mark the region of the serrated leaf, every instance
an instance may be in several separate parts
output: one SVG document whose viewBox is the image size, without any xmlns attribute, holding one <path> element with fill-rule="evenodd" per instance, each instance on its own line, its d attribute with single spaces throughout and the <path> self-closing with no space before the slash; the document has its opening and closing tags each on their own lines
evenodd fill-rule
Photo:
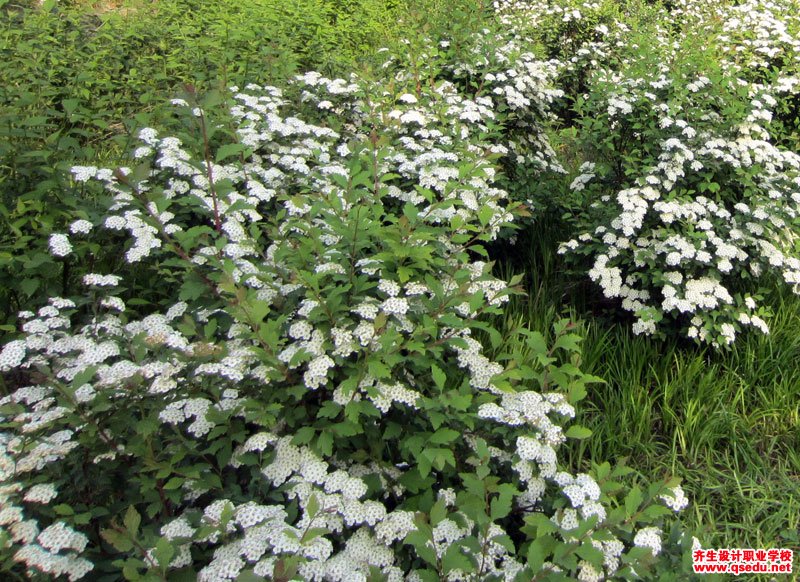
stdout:
<svg viewBox="0 0 800 582">
<path fill-rule="evenodd" d="M 461 437 L 461 433 L 455 430 L 447 428 L 440 428 L 433 433 L 429 438 L 429 442 L 435 444 L 447 444 L 452 442 Z"/>
<path fill-rule="evenodd" d="M 490 516 L 493 521 L 504 518 L 510 513 L 512 506 L 512 497 L 509 495 L 501 495 L 491 500 L 490 505 Z"/>
<path fill-rule="evenodd" d="M 526 341 L 527 346 L 532 350 L 534 354 L 547 354 L 548 350 L 547 345 L 543 336 L 541 332 L 535 331 L 529 335 Z"/>
<path fill-rule="evenodd" d="M 454 544 L 448 547 L 442 559 L 442 568 L 445 573 L 455 570 L 459 570 L 464 573 L 469 573 L 474 572 L 476 565 L 470 560 L 469 555 L 465 555 L 462 550 L 462 546 L 458 544 Z"/>
<path fill-rule="evenodd" d="M 576 550 L 576 554 L 591 564 L 599 566 L 603 564 L 604 558 L 603 552 L 593 546 L 590 541 L 586 541 Z"/>
<path fill-rule="evenodd" d="M 168 482 L 164 484 L 163 489 L 168 490 L 173 490 L 177 489 L 183 485 L 184 481 L 183 477 L 173 477 Z"/>
<path fill-rule="evenodd" d="M 332 455 L 333 443 L 333 436 L 331 432 L 324 429 L 320 434 L 317 441 L 317 446 L 319 451 L 322 455 L 327 457 Z"/>
<path fill-rule="evenodd" d="M 318 513 L 320 506 L 317 496 L 312 494 L 310 497 L 306 507 L 306 511 L 310 519 L 313 519 Z"/>
<path fill-rule="evenodd" d="M 123 523 L 128 532 L 134 537 L 137 533 L 141 522 L 141 517 L 133 505 L 131 505 L 126 512 L 125 517 L 124 515 Z"/>
<path fill-rule="evenodd" d="M 544 547 L 543 538 L 538 538 L 529 545 L 527 555 L 527 564 L 531 571 L 538 573 L 541 569 L 545 561 L 546 555 Z"/>
<path fill-rule="evenodd" d="M 444 500 L 440 499 L 432 506 L 430 513 L 430 525 L 434 527 L 447 517 L 447 509 Z"/>
<path fill-rule="evenodd" d="M 133 564 L 127 563 L 122 568 L 122 572 L 123 576 L 126 580 L 133 581 L 141 580 L 141 576 L 138 571 L 137 567 Z"/>
<path fill-rule="evenodd" d="M 304 445 L 310 443 L 316 433 L 315 429 L 309 426 L 305 426 L 297 430 L 291 442 L 294 445 Z"/>
<path fill-rule="evenodd" d="M 478 217 L 480 222 L 482 226 L 488 225 L 492 218 L 494 214 L 494 209 L 488 205 L 484 205 L 478 212 Z"/>
<path fill-rule="evenodd" d="M 158 564 L 162 567 L 167 567 L 175 554 L 175 549 L 167 539 L 162 537 L 158 541 L 154 550 L 154 555 Z"/>
<path fill-rule="evenodd" d="M 446 375 L 436 364 L 432 364 L 431 368 L 433 379 L 437 387 L 441 390 L 445 389 L 446 379 Z"/>
<path fill-rule="evenodd" d="M 511 554 L 515 554 L 515 546 L 513 541 L 508 535 L 504 534 L 499 534 L 501 535 L 494 536 L 491 541 L 500 545 L 504 548 Z"/>
<path fill-rule="evenodd" d="M 391 369 L 387 365 L 382 362 L 378 360 L 373 360 L 368 362 L 368 369 L 370 374 L 376 378 L 387 378 L 391 376 Z"/>
<path fill-rule="evenodd" d="M 643 498 L 643 494 L 641 489 L 637 486 L 631 489 L 625 499 L 624 503 L 625 509 L 627 516 L 633 515 L 639 507 L 641 503 Z"/>
<path fill-rule="evenodd" d="M 217 163 L 230 157 L 238 155 L 246 151 L 247 147 L 242 144 L 234 143 L 232 144 L 225 144 L 219 147 L 216 153 L 215 160 Z"/>
<path fill-rule="evenodd" d="M 133 543 L 128 536 L 118 531 L 111 529 L 105 529 L 100 532 L 102 538 L 113 547 L 120 552 L 129 552 L 133 547 Z"/>
<path fill-rule="evenodd" d="M 330 533 L 330 531 L 326 528 L 320 527 L 307 529 L 306 530 L 301 541 L 304 544 L 316 538 Z"/>
</svg>

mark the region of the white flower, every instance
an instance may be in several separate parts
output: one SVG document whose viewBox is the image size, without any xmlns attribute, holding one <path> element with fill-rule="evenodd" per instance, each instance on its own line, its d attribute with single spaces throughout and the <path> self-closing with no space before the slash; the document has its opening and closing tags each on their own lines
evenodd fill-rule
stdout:
<svg viewBox="0 0 800 582">
<path fill-rule="evenodd" d="M 57 233 L 51 235 L 49 239 L 49 246 L 51 254 L 57 257 L 65 257 L 72 253 L 72 246 L 67 235 Z"/>
<path fill-rule="evenodd" d="M 678 512 L 684 509 L 688 504 L 688 499 L 679 485 L 670 490 L 670 494 L 665 494 L 660 496 L 666 506 Z"/>
<path fill-rule="evenodd" d="M 90 273 L 83 277 L 83 283 L 88 286 L 109 287 L 114 287 L 118 285 L 122 278 L 116 275 L 103 275 Z"/>
<path fill-rule="evenodd" d="M 0 352 L 0 370 L 9 370 L 17 367 L 21 365 L 26 355 L 26 342 L 23 340 L 13 340 L 4 346 L 2 352 Z"/>
<path fill-rule="evenodd" d="M 637 532 L 634 538 L 634 545 L 638 547 L 645 547 L 650 549 L 654 556 L 659 554 L 661 550 L 661 536 L 662 532 L 659 528 L 651 526 L 652 527 L 645 527 Z"/>
<path fill-rule="evenodd" d="M 31 503 L 48 503 L 57 496 L 57 491 L 54 485 L 50 484 L 38 484 L 30 488 L 26 493 L 24 497 L 24 500 Z"/>
<path fill-rule="evenodd" d="M 70 232 L 73 234 L 87 234 L 91 231 L 93 227 L 92 223 L 87 220 L 80 219 L 73 222 L 70 226 Z"/>
<path fill-rule="evenodd" d="M 409 308 L 407 300 L 403 298 L 391 297 L 383 302 L 380 309 L 389 315 L 396 315 L 401 316 L 406 314 Z"/>
<path fill-rule="evenodd" d="M 76 181 L 81 182 L 86 182 L 93 178 L 97 176 L 98 168 L 94 166 L 74 166 L 71 170 L 73 174 Z"/>
</svg>

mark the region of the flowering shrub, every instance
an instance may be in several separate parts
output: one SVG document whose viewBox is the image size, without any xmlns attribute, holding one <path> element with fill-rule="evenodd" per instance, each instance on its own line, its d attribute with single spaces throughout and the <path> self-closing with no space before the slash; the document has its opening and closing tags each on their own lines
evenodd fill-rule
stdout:
<svg viewBox="0 0 800 582">
<path fill-rule="evenodd" d="M 483 131 L 490 132 L 502 171 L 497 177 L 497 182 L 513 200 L 524 203 L 528 211 L 536 205 L 530 194 L 530 180 L 544 172 L 565 173 L 548 138 L 548 126 L 556 120 L 551 107 L 564 93 L 554 85 L 561 65 L 555 60 L 543 61 L 530 52 L 532 41 L 522 34 L 520 28 L 507 24 L 515 34 L 483 28 L 469 35 L 468 39 L 458 38 L 436 42 L 426 38 L 421 48 L 409 47 L 409 55 L 390 58 L 385 65 L 399 80 L 416 86 L 443 80 L 453 83 L 457 91 L 470 96 L 477 106 L 460 114 L 460 120 L 481 121 Z M 505 238 L 509 232 L 503 232 L 500 238 Z M 525 211 L 519 210 L 518 219 Z"/>
<path fill-rule="evenodd" d="M 588 383 L 600 381 L 579 371 L 579 340 L 568 321 L 557 325 L 551 340 L 529 330 L 509 342 L 486 322 L 520 287 L 493 276 L 482 244 L 491 241 L 522 212 L 500 186 L 495 162 L 508 151 L 489 122 L 498 114 L 494 98 L 462 94 L 448 80 L 417 83 L 403 75 L 377 83 L 307 73 L 286 89 L 250 86 L 233 94 L 237 142 L 213 146 L 217 128 L 195 104 L 175 101 L 196 119 L 204 139 L 199 154 L 181 140 L 144 129 L 135 169 L 74 168 L 75 179 L 101 181 L 114 200 L 100 223 L 81 220 L 49 240 L 54 255 L 70 255 L 71 238 L 109 230 L 128 235 L 126 263 L 146 267 L 180 295 L 170 308 L 148 312 L 124 294 L 125 274 L 87 274 L 85 298 L 54 298 L 36 313 L 22 313 L 24 338 L 7 343 L 0 354 L 0 370 L 14 370 L 23 386 L 2 400 L 0 542 L 7 569 L 78 579 L 89 574 L 141 579 L 459 580 L 632 577 L 647 573 L 661 552 L 665 518 L 688 503 L 676 480 L 666 478 L 644 489 L 623 479 L 632 470 L 601 463 L 582 473 L 559 461 L 559 448 L 567 439 L 589 437 L 587 430 L 569 423 Z M 521 83 L 520 98 L 545 103 L 538 84 Z M 499 353 L 494 360 L 485 355 L 482 337 Z"/>
<path fill-rule="evenodd" d="M 773 40 L 734 42 L 734 31 L 741 34 L 748 25 L 735 19 L 743 9 L 729 6 L 709 13 L 704 2 L 686 3 L 677 14 L 694 22 L 676 43 L 660 28 L 645 37 L 629 36 L 630 49 L 617 61 L 599 66 L 590 77 L 590 89 L 576 104 L 582 120 L 578 139 L 588 153 L 570 187 L 585 207 L 577 222 L 583 233 L 562 245 L 560 252 L 591 257 L 590 278 L 599 284 L 606 297 L 622 299 L 622 308 L 636 314 L 635 333 L 657 333 L 661 320 L 676 321 L 687 336 L 717 346 L 732 344 L 738 332 L 750 326 L 768 334 L 767 311 L 759 305 L 760 281 L 771 272 L 800 293 L 800 258 L 796 251 L 798 215 L 800 208 L 800 155 L 775 144 L 769 126 L 780 100 L 797 93 L 798 79 L 764 72 L 775 57 L 797 61 L 797 44 L 776 33 L 768 36 Z M 773 6 L 769 21 L 774 29 L 778 18 Z M 718 34 L 721 42 L 707 42 L 710 34 Z M 765 11 L 765 3 L 752 3 L 754 8 Z"/>
</svg>

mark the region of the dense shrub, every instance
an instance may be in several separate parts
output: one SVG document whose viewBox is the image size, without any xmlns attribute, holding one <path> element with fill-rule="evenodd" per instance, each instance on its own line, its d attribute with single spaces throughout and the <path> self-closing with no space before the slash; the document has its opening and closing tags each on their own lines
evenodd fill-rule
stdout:
<svg viewBox="0 0 800 582">
<path fill-rule="evenodd" d="M 358 57 L 368 56 L 398 33 L 397 17 L 405 12 L 395 3 L 376 0 L 353 1 L 305 0 L 289 3 L 258 0 L 207 2 L 184 0 L 107 2 L 0 2 L 0 120 L 0 272 L 5 282 L 0 292 L 0 330 L 13 331 L 17 313 L 28 301 L 41 302 L 51 295 L 69 293 L 85 271 L 84 262 L 52 260 L 41 242 L 49 232 L 66 228 L 70 216 L 87 211 L 87 191 L 74 188 L 67 178 L 71 165 L 116 164 L 134 144 L 137 127 L 168 124 L 167 102 L 188 83 L 204 93 L 233 84 L 282 82 L 302 67 L 340 73 L 357 67 Z M 111 268 L 118 254 L 117 249 L 79 248 L 84 261 Z"/>
<path fill-rule="evenodd" d="M 750 42 L 733 43 L 734 14 L 742 15 L 739 7 L 727 7 L 726 19 L 706 15 L 699 3 L 683 17 L 695 19 L 694 26 L 686 26 L 677 42 L 662 28 L 655 28 L 646 35 L 611 35 L 606 63 L 599 63 L 590 77 L 588 92 L 576 101 L 578 119 L 575 137 L 583 163 L 571 185 L 579 236 L 563 245 L 561 251 L 590 256 L 589 276 L 600 285 L 606 297 L 622 299 L 622 308 L 637 315 L 634 332 L 651 334 L 671 327 L 664 324 L 675 321 L 685 335 L 717 346 L 730 344 L 743 327 L 754 327 L 767 334 L 766 312 L 757 299 L 770 272 L 800 292 L 800 258 L 796 253 L 800 156 L 775 144 L 770 124 L 777 106 L 797 92 L 797 78 L 769 72 L 772 61 L 754 57 L 758 54 L 797 60 L 797 45 L 774 33 L 754 48 Z M 712 31 L 721 36 L 721 42 L 707 42 Z M 724 22 L 720 30 L 703 18 Z M 770 22 L 778 21 L 773 7 Z"/>
<path fill-rule="evenodd" d="M 498 186 L 497 160 L 504 155 L 502 113 L 493 97 L 459 93 L 450 81 L 417 82 L 405 74 L 377 80 L 333 80 L 308 72 L 284 90 L 254 86 L 233 92 L 237 140 L 215 146 L 216 126 L 194 102 L 176 101 L 201 126 L 201 147 L 144 129 L 133 169 L 74 168 L 75 181 L 101 181 L 114 200 L 99 220 L 80 220 L 47 241 L 53 256 L 69 256 L 76 238 L 112 231 L 127 234 L 126 260 L 179 290 L 179 301 L 167 309 L 142 314 L 125 295 L 126 272 L 86 275 L 87 297 L 53 299 L 36 313 L 23 313 L 25 337 L 3 347 L 0 367 L 17 371 L 25 386 L 3 399 L 2 520 L 5 567 L 76 578 L 121 573 L 128 579 L 290 579 L 525 580 L 647 575 L 661 552 L 665 518 L 687 504 L 676 480 L 665 479 L 643 489 L 624 478 L 631 470 L 600 463 L 584 473 L 559 462 L 559 447 L 569 438 L 587 438 L 585 428 L 567 425 L 588 384 L 600 380 L 580 372 L 578 338 L 567 321 L 558 324 L 550 342 L 539 332 L 525 332 L 492 362 L 477 337 L 501 347 L 503 340 L 483 316 L 498 313 L 519 282 L 494 278 L 483 246 L 512 224 L 523 208 Z M 528 104 L 547 104 L 544 83 L 521 83 L 516 90 Z M 672 527 L 669 547 L 687 539 Z M 538 66 L 519 56 L 526 70 Z"/>
</svg>

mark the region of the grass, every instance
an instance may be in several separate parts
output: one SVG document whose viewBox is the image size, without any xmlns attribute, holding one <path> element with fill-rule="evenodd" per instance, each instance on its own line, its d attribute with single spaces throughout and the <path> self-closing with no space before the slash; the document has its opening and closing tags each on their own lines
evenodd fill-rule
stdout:
<svg viewBox="0 0 800 582">
<path fill-rule="evenodd" d="M 521 236 L 513 259 L 500 268 L 507 272 L 526 271 L 529 297 L 513 301 L 505 316 L 503 327 L 508 330 L 521 323 L 533 329 L 548 329 L 557 318 L 566 317 L 580 321 L 581 333 L 585 337 L 582 367 L 588 373 L 605 378 L 606 384 L 592 384 L 589 396 L 579 405 L 577 422 L 594 430 L 591 438 L 571 446 L 571 464 L 586 467 L 588 461 L 627 459 L 628 464 L 652 480 L 669 474 L 680 476 L 691 503 L 681 518 L 708 548 L 800 548 L 800 301 L 789 292 L 775 292 L 768 299 L 774 312 L 769 337 L 751 334 L 740 337 L 732 349 L 719 353 L 677 340 L 657 340 L 632 334 L 629 321 L 618 321 L 604 314 L 596 292 L 585 282 L 569 276 L 554 251 L 559 240 L 559 221 L 542 219 Z"/>
</svg>

